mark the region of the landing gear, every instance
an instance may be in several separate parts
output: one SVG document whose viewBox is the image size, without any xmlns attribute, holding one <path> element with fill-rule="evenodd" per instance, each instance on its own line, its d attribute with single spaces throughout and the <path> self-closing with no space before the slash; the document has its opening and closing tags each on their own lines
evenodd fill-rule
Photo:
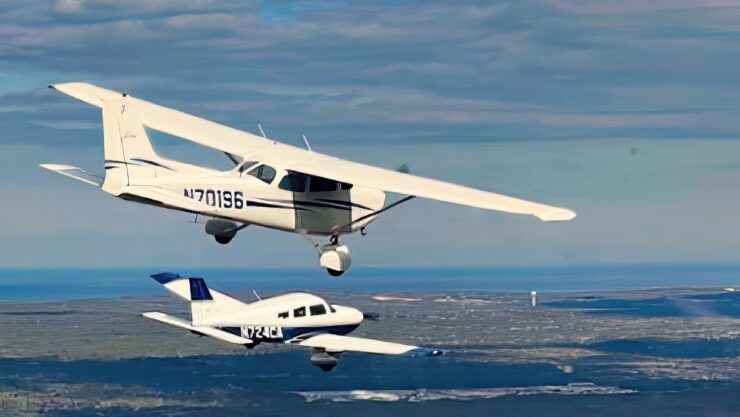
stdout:
<svg viewBox="0 0 740 417">
<path fill-rule="evenodd" d="M 214 235 L 214 240 L 220 244 L 225 244 L 223 245 L 230 243 L 234 236 L 220 235 Z"/>
<path fill-rule="evenodd" d="M 331 354 L 328 353 L 322 349 L 313 349 L 310 359 L 311 364 L 315 366 L 320 368 L 323 372 L 329 372 L 337 366 L 339 353 Z"/>
<path fill-rule="evenodd" d="M 340 243 L 338 236 L 331 236 L 329 244 L 328 244 L 320 248 L 319 253 L 319 265 L 326 268 L 328 273 L 333 277 L 339 277 L 351 267 L 351 255 L 348 247 Z"/>
<path fill-rule="evenodd" d="M 205 230 L 207 234 L 214 236 L 215 241 L 221 244 L 228 244 L 237 235 L 235 234 L 249 225 L 245 223 L 240 225 L 233 221 L 221 219 L 210 219 L 205 226 Z"/>
<path fill-rule="evenodd" d="M 340 242 L 339 235 L 333 235 L 329 237 L 329 242 L 325 245 L 320 247 L 320 244 L 316 242 L 308 235 L 303 235 L 312 245 L 317 250 L 319 258 L 319 265 L 327 270 L 328 274 L 333 277 L 339 277 L 345 273 L 351 266 L 351 255 L 348 247 Z"/>
<path fill-rule="evenodd" d="M 329 268 L 327 268 L 327 272 L 333 277 L 339 277 L 344 274 L 345 271 L 336 270 Z"/>
</svg>

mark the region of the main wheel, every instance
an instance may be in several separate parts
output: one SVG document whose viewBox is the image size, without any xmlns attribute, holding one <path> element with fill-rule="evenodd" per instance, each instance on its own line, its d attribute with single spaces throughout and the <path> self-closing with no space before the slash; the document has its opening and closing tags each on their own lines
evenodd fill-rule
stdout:
<svg viewBox="0 0 740 417">
<path fill-rule="evenodd" d="M 341 271 L 328 268 L 327 267 L 327 271 L 331 276 L 336 277 L 342 276 L 345 271 Z"/>
<path fill-rule="evenodd" d="M 232 236 L 214 235 L 215 240 L 220 244 L 228 244 L 233 238 Z"/>
</svg>

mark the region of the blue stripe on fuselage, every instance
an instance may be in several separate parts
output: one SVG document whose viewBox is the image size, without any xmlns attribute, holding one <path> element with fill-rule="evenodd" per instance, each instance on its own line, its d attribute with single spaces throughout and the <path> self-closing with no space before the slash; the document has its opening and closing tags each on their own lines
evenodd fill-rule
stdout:
<svg viewBox="0 0 740 417">
<path fill-rule="evenodd" d="M 286 327 L 282 328 L 284 341 L 288 341 L 300 337 L 307 337 L 323 333 L 328 333 L 338 335 L 345 335 L 350 333 L 356 329 L 360 324 L 350 324 L 348 325 L 343 325 L 315 327 Z"/>
<path fill-rule="evenodd" d="M 357 328 L 360 324 L 352 324 L 348 325 L 324 326 L 302 327 L 280 327 L 282 334 L 282 338 L 256 337 L 253 335 L 247 334 L 246 330 L 247 326 L 241 328 L 235 327 L 220 327 L 219 329 L 236 335 L 251 339 L 255 342 L 286 343 L 297 338 L 305 338 L 313 336 L 317 334 L 322 334 L 326 333 L 338 335 L 345 335 L 350 333 Z M 262 326 L 256 325 L 253 327 L 265 327 L 269 328 L 273 326 Z"/>
</svg>

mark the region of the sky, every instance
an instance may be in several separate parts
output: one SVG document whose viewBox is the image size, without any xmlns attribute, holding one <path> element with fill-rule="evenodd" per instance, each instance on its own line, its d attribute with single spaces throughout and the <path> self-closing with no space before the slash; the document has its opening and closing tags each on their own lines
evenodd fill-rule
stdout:
<svg viewBox="0 0 740 417">
<path fill-rule="evenodd" d="M 317 151 L 391 168 L 407 163 L 414 173 L 574 209 L 579 218 L 568 223 L 544 223 L 530 217 L 501 214 L 417 199 L 391 211 L 370 226 L 368 237 L 348 236 L 355 266 L 480 266 L 738 262 L 740 251 L 740 2 L 725 0 L 588 1 L 584 0 L 305 2 L 276 1 L 158 0 L 3 0 L 0 9 L 0 267 L 91 267 L 169 265 L 248 268 L 315 265 L 317 255 L 302 237 L 249 226 L 228 246 L 217 245 L 189 215 L 124 202 L 36 167 L 41 162 L 68 163 L 102 173 L 102 131 L 99 111 L 46 88 L 50 82 L 88 81 L 254 133 L 260 121 L 270 136 L 298 146 L 304 133 Z M 169 143 L 156 147 L 164 155 L 195 156 L 187 144 Z M 227 164 L 223 156 L 198 156 Z"/>
</svg>

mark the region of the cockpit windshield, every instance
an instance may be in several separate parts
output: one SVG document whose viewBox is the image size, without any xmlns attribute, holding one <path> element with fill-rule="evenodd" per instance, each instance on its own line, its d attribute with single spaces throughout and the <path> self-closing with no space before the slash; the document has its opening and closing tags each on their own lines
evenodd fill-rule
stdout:
<svg viewBox="0 0 740 417">
<path fill-rule="evenodd" d="M 276 171 L 273 167 L 263 164 L 246 173 L 259 179 L 268 184 L 272 183 L 276 175 Z"/>
<path fill-rule="evenodd" d="M 326 309 L 324 305 L 322 304 L 318 304 L 309 307 L 310 312 L 311 316 L 323 315 L 326 314 Z"/>
<path fill-rule="evenodd" d="M 239 167 L 239 172 L 242 173 L 243 173 L 258 163 L 258 161 L 244 161 Z"/>
</svg>

